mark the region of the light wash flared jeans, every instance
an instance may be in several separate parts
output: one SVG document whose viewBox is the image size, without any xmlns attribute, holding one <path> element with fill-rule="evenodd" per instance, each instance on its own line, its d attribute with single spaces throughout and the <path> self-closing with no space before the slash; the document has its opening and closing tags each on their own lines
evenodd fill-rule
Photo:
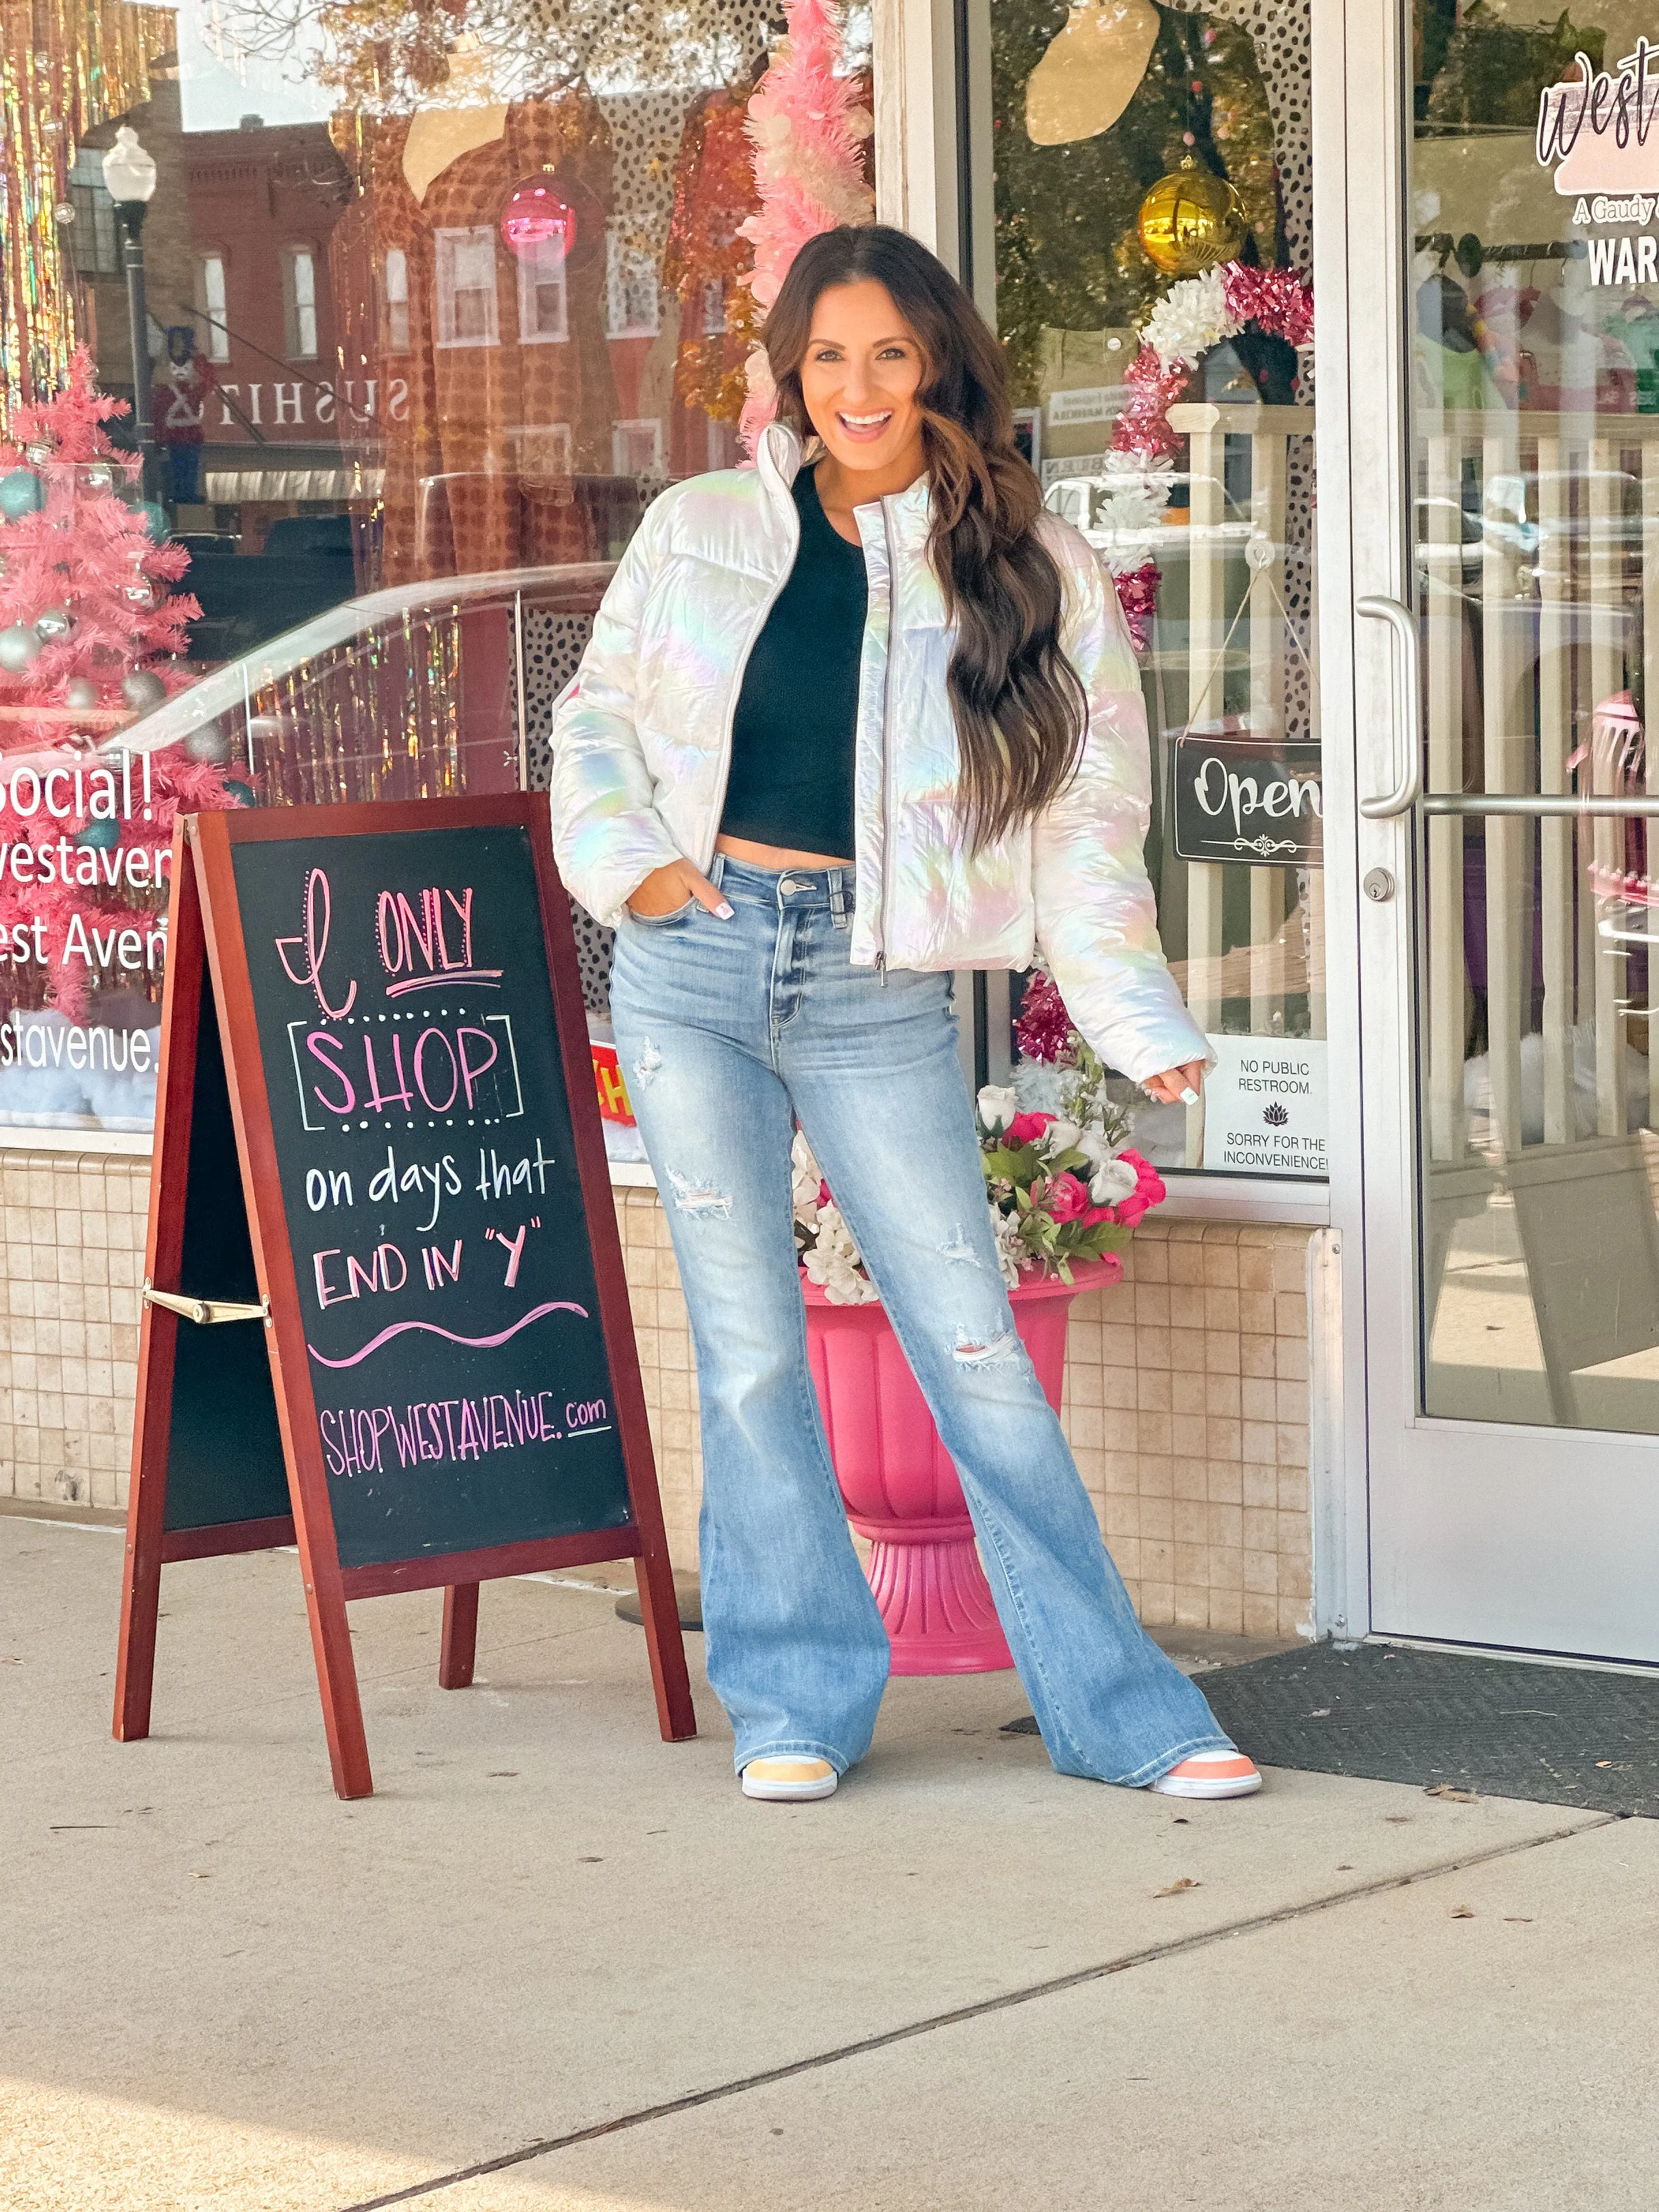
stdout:
<svg viewBox="0 0 1659 2212">
<path fill-rule="evenodd" d="M 1143 1786 L 1195 1751 L 1227 1746 L 1200 1692 L 1151 1643 L 1136 1620 L 1056 1419 L 1016 1334 L 989 1224 L 971 1103 L 958 1059 L 947 975 L 856 969 L 849 962 L 852 884 L 842 870 L 776 873 L 716 856 L 711 872 L 736 913 L 722 921 L 696 902 L 657 920 L 624 919 L 618 932 L 611 997 L 618 1054 L 668 1218 L 695 1340 L 705 1473 L 700 1538 L 708 1674 L 736 1732 L 736 1765 L 777 1754 L 823 1758 L 842 1773 L 867 1750 L 890 1661 L 885 1632 L 850 1538 L 811 1383 L 792 1224 L 792 1117 L 799 1118 L 853 1234 L 961 1478 L 1001 1621 L 1054 1765 L 1066 1773 Z"/>
</svg>

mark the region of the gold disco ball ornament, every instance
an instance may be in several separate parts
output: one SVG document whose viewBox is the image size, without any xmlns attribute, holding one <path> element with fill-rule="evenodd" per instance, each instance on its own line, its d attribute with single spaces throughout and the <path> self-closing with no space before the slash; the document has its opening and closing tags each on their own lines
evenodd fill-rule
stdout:
<svg viewBox="0 0 1659 2212">
<path fill-rule="evenodd" d="M 1189 154 L 1178 169 L 1154 183 L 1141 204 L 1138 221 L 1139 236 L 1150 259 L 1166 275 L 1181 277 L 1194 276 L 1237 257 L 1248 234 L 1244 210 L 1237 191 L 1229 181 L 1200 167 Z"/>
</svg>

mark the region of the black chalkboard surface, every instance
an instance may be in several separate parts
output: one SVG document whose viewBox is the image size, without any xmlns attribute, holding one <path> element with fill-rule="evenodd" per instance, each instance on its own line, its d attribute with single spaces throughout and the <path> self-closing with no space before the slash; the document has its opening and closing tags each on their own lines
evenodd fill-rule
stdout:
<svg viewBox="0 0 1659 2212">
<path fill-rule="evenodd" d="M 627 1525 L 630 1510 L 526 830 L 495 825 L 239 845 L 232 856 L 281 1183 L 340 1559 L 349 1566 Z"/>
<path fill-rule="evenodd" d="M 172 1531 L 240 1525 L 286 1517 L 289 1511 L 288 1480 L 263 1329 L 243 1328 L 187 1328 L 176 1337 L 167 1468 L 166 1527 Z M 258 1301 L 259 1294 L 247 1219 L 240 1198 L 237 1152 L 220 1041 L 210 1004 L 199 1024 L 179 1279 L 185 1283 L 210 1285 L 215 1297 L 235 1302 Z"/>
<path fill-rule="evenodd" d="M 349 1599 L 439 1586 L 446 1592 L 440 1683 L 470 1683 L 479 1583 L 495 1577 L 622 1558 L 635 1559 L 662 1734 L 684 1738 L 695 1728 L 596 1098 L 568 908 L 553 865 L 544 803 L 514 796 L 191 817 L 177 835 L 114 1732 L 124 1740 L 148 1733 L 161 1564 L 295 1542 L 300 1553 L 337 1792 L 356 1797 L 372 1788 L 344 1608 Z"/>
</svg>

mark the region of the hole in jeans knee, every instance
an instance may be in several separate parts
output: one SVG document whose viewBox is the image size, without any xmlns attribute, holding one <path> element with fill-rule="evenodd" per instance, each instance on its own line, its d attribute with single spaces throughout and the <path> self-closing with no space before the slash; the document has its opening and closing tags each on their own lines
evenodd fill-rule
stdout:
<svg viewBox="0 0 1659 2212">
<path fill-rule="evenodd" d="M 977 1339 L 966 1330 L 959 1330 L 952 1355 L 958 1364 L 975 1370 L 1013 1362 L 1020 1352 L 1019 1339 L 1012 1330 L 995 1334 L 987 1341 Z"/>
<path fill-rule="evenodd" d="M 981 1265 L 979 1256 L 965 1231 L 958 1224 L 941 1243 L 939 1249 L 942 1256 L 949 1261 L 977 1268 Z"/>
<path fill-rule="evenodd" d="M 707 1218 L 729 1218 L 732 1203 L 731 1195 L 711 1183 L 687 1177 L 671 1165 L 667 1170 L 676 1211 L 689 1216 Z"/>
</svg>

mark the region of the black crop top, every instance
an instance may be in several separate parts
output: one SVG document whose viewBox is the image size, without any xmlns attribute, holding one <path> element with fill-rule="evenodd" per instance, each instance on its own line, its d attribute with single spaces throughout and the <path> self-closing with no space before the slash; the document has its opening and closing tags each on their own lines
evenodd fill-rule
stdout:
<svg viewBox="0 0 1659 2212">
<path fill-rule="evenodd" d="M 811 469 L 801 468 L 793 488 L 800 520 L 800 544 L 795 563 L 750 653 L 734 716 L 730 772 L 720 830 L 736 838 L 851 860 L 854 856 L 854 766 L 860 654 L 866 609 L 866 579 L 863 551 L 838 535 L 822 510 Z"/>
</svg>

